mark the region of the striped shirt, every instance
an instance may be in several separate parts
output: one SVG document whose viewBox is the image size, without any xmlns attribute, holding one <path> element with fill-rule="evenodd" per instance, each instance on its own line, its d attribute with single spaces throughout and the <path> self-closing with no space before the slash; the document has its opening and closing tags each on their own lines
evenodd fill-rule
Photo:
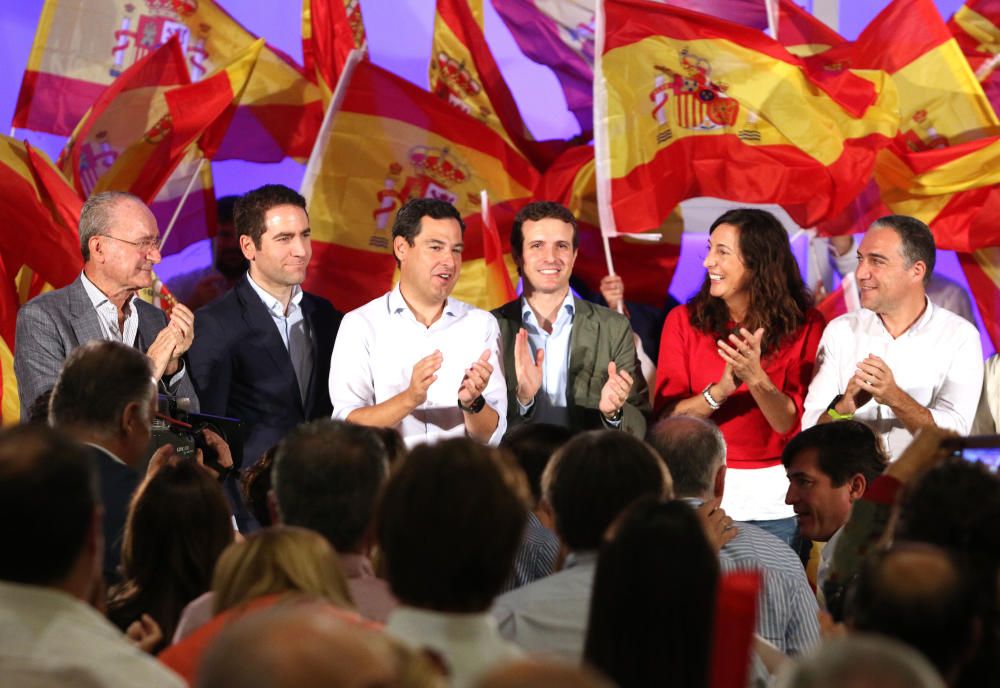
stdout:
<svg viewBox="0 0 1000 688">
<path fill-rule="evenodd" d="M 553 573 L 558 557 L 560 545 L 558 537 L 551 529 L 545 527 L 533 512 L 529 511 L 528 518 L 522 540 L 515 555 L 512 573 L 501 592 L 505 592 L 525 585 Z"/>
</svg>

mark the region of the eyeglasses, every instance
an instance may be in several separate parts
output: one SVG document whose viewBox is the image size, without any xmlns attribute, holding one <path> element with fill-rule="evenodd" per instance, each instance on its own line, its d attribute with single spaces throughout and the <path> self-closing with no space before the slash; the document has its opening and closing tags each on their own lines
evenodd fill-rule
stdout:
<svg viewBox="0 0 1000 688">
<path fill-rule="evenodd" d="M 108 234 L 101 234 L 100 236 L 111 238 L 124 243 L 134 246 L 144 253 L 146 253 L 154 249 L 159 250 L 159 238 L 145 238 L 138 241 L 132 241 L 124 239 Z"/>
</svg>

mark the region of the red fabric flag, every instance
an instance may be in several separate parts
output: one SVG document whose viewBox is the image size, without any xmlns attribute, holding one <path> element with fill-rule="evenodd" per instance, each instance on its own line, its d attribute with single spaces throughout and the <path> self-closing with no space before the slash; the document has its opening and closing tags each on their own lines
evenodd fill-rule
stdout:
<svg viewBox="0 0 1000 688">
<path fill-rule="evenodd" d="M 302 40 L 304 68 L 307 77 L 320 85 L 326 100 L 330 98 L 350 53 L 354 48 L 365 50 L 366 36 L 359 0 L 302 0 Z"/>
<path fill-rule="evenodd" d="M 710 684 L 711 688 L 744 688 L 747 684 L 750 663 L 751 647 L 755 626 L 758 596 L 761 585 L 761 574 L 756 571 L 741 571 L 724 574 L 719 581 L 713 627 L 712 661 Z"/>
</svg>

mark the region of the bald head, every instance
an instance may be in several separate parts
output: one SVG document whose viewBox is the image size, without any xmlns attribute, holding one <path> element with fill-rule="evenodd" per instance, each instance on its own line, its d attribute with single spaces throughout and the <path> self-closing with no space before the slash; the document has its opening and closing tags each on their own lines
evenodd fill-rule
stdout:
<svg viewBox="0 0 1000 688">
<path fill-rule="evenodd" d="M 195 684 L 198 688 L 237 686 L 244 688 L 320 688 L 326 686 L 338 686 L 344 688 L 380 688 L 395 685 L 395 660 L 389 644 L 379 635 L 343 621 L 332 614 L 326 605 L 312 602 L 286 605 L 250 614 L 234 622 L 225 629 L 206 653 Z"/>
<path fill-rule="evenodd" d="M 612 688 L 613 684 L 591 670 L 574 664 L 536 661 L 532 660 L 508 664 L 487 674 L 476 684 L 476 688 Z"/>
<path fill-rule="evenodd" d="M 726 444 L 721 432 L 715 424 L 708 420 L 690 416 L 679 415 L 662 419 L 650 431 L 648 441 L 665 461 L 673 480 L 674 492 L 679 499 L 685 497 L 707 499 L 721 495 L 721 477 L 717 486 L 716 476 L 725 465 L 726 453 Z"/>
<path fill-rule="evenodd" d="M 919 653 L 896 640 L 880 636 L 860 634 L 826 640 L 812 653 L 800 659 L 781 672 L 777 682 L 778 688 L 904 688 L 945 688 L 945 684 L 931 665 Z"/>
</svg>

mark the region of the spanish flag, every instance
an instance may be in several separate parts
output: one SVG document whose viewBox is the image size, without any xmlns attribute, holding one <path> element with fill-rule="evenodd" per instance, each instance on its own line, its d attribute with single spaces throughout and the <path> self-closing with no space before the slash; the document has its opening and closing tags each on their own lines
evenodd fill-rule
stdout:
<svg viewBox="0 0 1000 688">
<path fill-rule="evenodd" d="M 437 0 L 429 74 L 431 91 L 450 104 L 466 112 L 482 122 L 520 151 L 539 169 L 544 169 L 569 145 L 562 141 L 535 141 L 522 118 L 516 102 L 503 77 L 486 41 L 481 18 L 482 0 L 473 3 L 479 7 L 481 17 L 477 18 L 468 0 Z"/>
<path fill-rule="evenodd" d="M 481 192 L 481 210 L 483 245 L 483 261 L 486 273 L 485 278 L 484 310 L 492 310 L 501 306 L 516 298 L 516 291 L 512 282 L 510 270 L 514 263 L 509 259 L 510 251 L 505 252 L 486 191 Z"/>
<path fill-rule="evenodd" d="M 1000 350 L 1000 247 L 991 247 L 977 250 L 971 253 L 959 253 L 958 257 L 973 297 L 976 303 L 986 329 L 995 349 Z"/>
<path fill-rule="evenodd" d="M 996 0 L 969 0 L 959 8 L 948 23 L 948 27 L 952 33 L 980 83 L 987 97 L 996 109 L 1000 109 L 1000 76 L 997 72 L 997 67 L 1000 62 L 1000 3 Z"/>
<path fill-rule="evenodd" d="M 303 59 L 306 76 L 319 85 L 325 102 L 329 102 L 338 79 L 343 70 L 350 52 L 355 49 L 366 49 L 366 36 L 359 0 L 302 0 L 302 37 Z"/>
<path fill-rule="evenodd" d="M 19 421 L 20 409 L 17 384 L 13 366 L 13 354 L 15 339 L 16 316 L 19 305 L 15 285 L 8 273 L 2 255 L 0 255 L 0 411 L 3 425 L 15 424 Z"/>
<path fill-rule="evenodd" d="M 843 38 L 835 31 L 791 0 L 779 0 L 779 19 L 777 40 L 793 54 L 802 57 L 808 57 L 825 51 L 844 42 Z"/>
<path fill-rule="evenodd" d="M 780 203 L 799 225 L 808 227 L 837 214 L 860 191 L 874 166 L 876 154 L 898 131 L 896 92 L 885 73 L 845 70 L 818 78 L 800 59 L 758 31 L 696 13 L 643 0 L 610 0 L 598 5 L 595 131 L 597 189 L 601 207 L 601 227 L 606 233 L 647 231 L 658 227 L 681 200 L 699 195 L 756 203 Z"/>
<path fill-rule="evenodd" d="M 123 3 L 118 0 L 45 0 L 22 84 L 13 122 L 13 126 L 69 136 L 83 115 L 109 84 L 127 68 L 161 46 L 172 36 L 177 36 L 193 80 L 198 82 L 233 59 L 257 38 L 238 23 L 213 0 L 137 0 Z M 290 57 L 273 48 L 265 47 L 229 134 L 215 159 L 242 159 L 257 162 L 276 162 L 287 156 L 307 158 L 322 120 L 322 103 L 318 87 L 310 82 Z"/>
<path fill-rule="evenodd" d="M 403 79 L 364 60 L 344 73 L 343 100 L 332 105 L 302 186 L 308 200 L 313 238 L 313 259 L 304 288 L 327 298 L 340 310 L 348 312 L 390 289 L 396 264 L 392 253 L 391 230 L 396 211 L 410 198 L 433 197 L 452 202 L 467 221 L 462 273 L 454 297 L 484 306 L 485 254 L 481 231 L 474 230 L 480 215 L 480 190 L 487 190 L 502 227 L 501 210 L 508 216 L 517 205 L 530 199 L 539 175 L 523 155 L 490 128 Z"/>
<path fill-rule="evenodd" d="M 250 79 L 264 44 L 261 38 L 248 46 L 232 63 L 200 82 L 170 90 L 165 93 L 166 111 L 138 140 L 122 151 L 110 168 L 97 182 L 94 191 L 115 190 L 127 190 L 149 203 L 156 197 L 170 175 L 190 151 L 190 146 L 196 142 L 207 158 L 211 157 L 217 150 Z"/>
</svg>

